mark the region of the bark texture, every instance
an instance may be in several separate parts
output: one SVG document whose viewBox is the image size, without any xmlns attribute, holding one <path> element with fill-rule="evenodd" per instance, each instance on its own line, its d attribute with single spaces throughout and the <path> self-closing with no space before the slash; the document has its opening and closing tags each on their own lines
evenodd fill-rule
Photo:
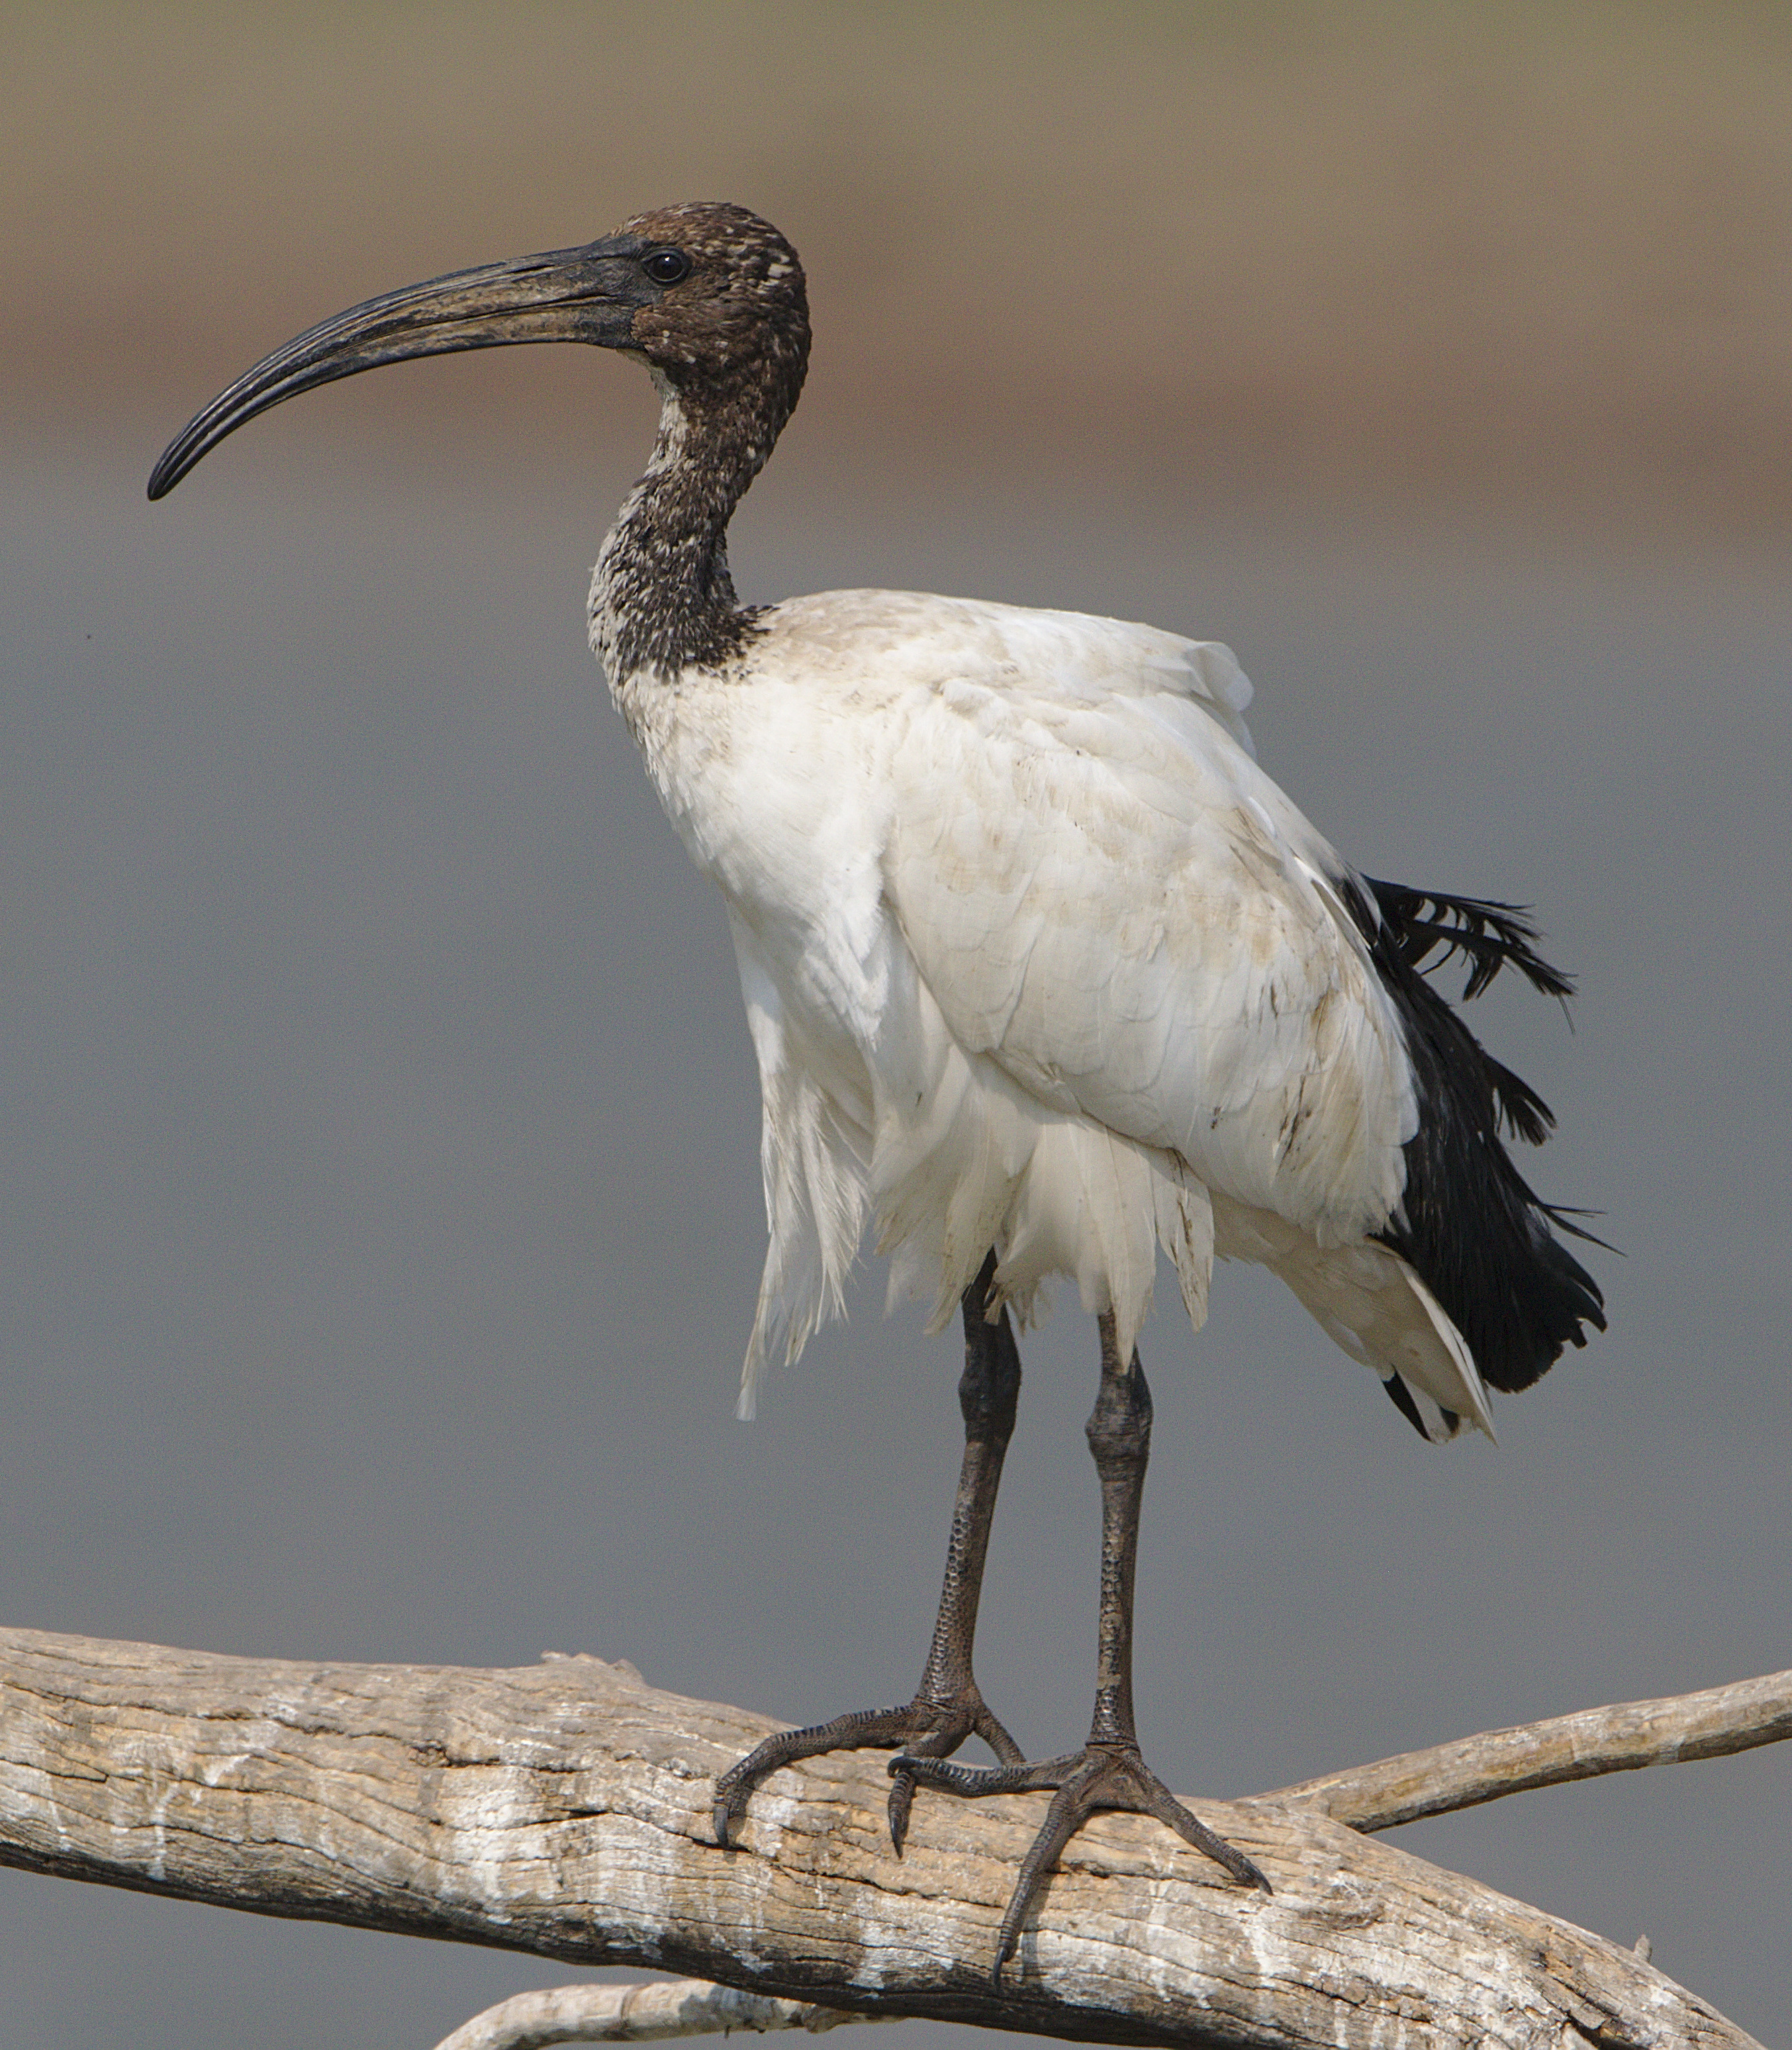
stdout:
<svg viewBox="0 0 1792 2050">
<path fill-rule="evenodd" d="M 1281 1789 L 1265 1799 L 1311 1803 L 1358 1830 L 1371 1832 L 1533 1790 L 1612 1772 L 1723 1756 L 1792 1737 L 1792 1670 L 1681 1696 L 1607 1705 L 1476 1736 L 1325 1775 Z"/>
<path fill-rule="evenodd" d="M 773 1999 L 703 1982 L 676 1980 L 618 1986 L 589 1984 L 528 1992 L 509 1998 L 471 2018 L 437 2044 L 436 2050 L 540 2050 L 565 2043 L 659 2041 L 704 2034 L 801 2030 L 818 2035 L 840 2025 L 899 2017 L 867 2017 L 807 2003 Z"/>
<path fill-rule="evenodd" d="M 248 1909 L 516 1948 L 581 1963 L 645 1966 L 827 2006 L 1194 2050 L 1436 2050 L 1455 2044 L 1557 2050 L 1737 2050 L 1752 2040 L 1631 1952 L 1352 1831 L 1307 1801 L 1198 1802 L 1199 1812 L 1268 1873 L 1272 1896 L 1241 1888 L 1154 1822 L 1125 1815 L 1100 1818 L 1072 1842 L 997 1993 L 988 1970 L 1003 1908 L 1046 1796 L 966 1805 L 919 1796 L 904 1857 L 890 1850 L 882 1756 L 824 1758 L 767 1782 L 730 1851 L 715 1847 L 709 1825 L 713 1778 L 770 1726 L 738 1710 L 657 1692 L 629 1667 L 581 1656 L 507 1671 L 255 1661 L 31 1632 L 0 1632 L 0 1863 Z"/>
</svg>

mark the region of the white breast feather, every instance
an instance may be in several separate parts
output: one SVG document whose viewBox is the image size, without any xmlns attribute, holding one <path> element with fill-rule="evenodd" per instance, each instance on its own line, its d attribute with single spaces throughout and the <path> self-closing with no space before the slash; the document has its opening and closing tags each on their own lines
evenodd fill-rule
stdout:
<svg viewBox="0 0 1792 2050">
<path fill-rule="evenodd" d="M 1073 1276 L 1089 1311 L 1114 1311 L 1124 1356 L 1150 1305 L 1157 1246 L 1170 1253 L 1190 1319 L 1202 1321 L 1213 1253 L 1271 1264 L 1346 1350 L 1486 1426 L 1486 1404 L 1467 1348 L 1402 1260 L 1366 1237 L 1397 1210 L 1416 1109 L 1398 1019 L 1330 881 L 1338 858 L 1255 763 L 1241 715 L 1250 688 L 1227 649 L 1116 622 L 902 594 L 847 591 L 788 602 L 769 614 L 738 675 L 625 680 L 617 692 L 674 824 L 727 896 L 764 1095 L 763 1163 L 771 1243 L 743 1377 L 743 1414 L 768 1364 L 794 1357 L 840 1300 L 868 1213 L 891 1264 L 891 1297 L 918 1287 L 941 1325 L 994 1245 L 1000 1291 L 1024 1318 L 1052 1274 Z"/>
</svg>

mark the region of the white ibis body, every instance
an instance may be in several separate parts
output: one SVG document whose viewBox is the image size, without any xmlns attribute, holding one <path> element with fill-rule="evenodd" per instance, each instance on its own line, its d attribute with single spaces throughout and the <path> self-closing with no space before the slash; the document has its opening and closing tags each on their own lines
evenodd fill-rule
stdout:
<svg viewBox="0 0 1792 2050">
<path fill-rule="evenodd" d="M 1430 1439 L 1490 1424 L 1487 1390 L 1524 1388 L 1603 1318 L 1602 1299 L 1506 1152 L 1499 1126 L 1538 1141 L 1549 1118 L 1537 1096 L 1486 1055 L 1420 971 L 1433 956 L 1465 955 L 1471 996 L 1510 963 L 1545 992 L 1566 992 L 1511 907 L 1398 888 L 1355 874 L 1256 765 L 1242 715 L 1250 689 L 1229 650 L 1134 624 L 928 595 L 859 590 L 742 608 L 726 567 L 727 523 L 797 402 L 809 344 L 801 267 L 778 232 L 741 208 L 703 203 L 646 213 L 587 247 L 455 274 L 370 302 L 312 329 L 230 387 L 171 444 L 150 483 L 158 497 L 233 428 L 287 396 L 365 368 L 434 353 L 536 341 L 586 341 L 645 360 L 663 403 L 653 457 L 602 548 L 590 592 L 590 640 L 672 824 L 726 901 L 762 1082 L 769 1253 L 745 1366 L 742 1404 L 834 1313 L 867 1223 L 890 1259 L 892 1291 L 918 1287 L 939 1326 L 963 1306 L 965 1457 L 935 1639 L 914 1701 L 772 1738 L 717 1783 L 715 1826 L 723 1845 L 756 1784 L 777 1767 L 847 1744 L 894 1748 L 890 1825 L 899 1849 L 917 1785 L 962 1794 L 1055 1790 L 997 1941 L 998 1975 L 1058 1851 L 1090 1812 L 1117 1806 L 1155 1813 L 1246 1883 L 1267 1885 L 1257 1868 L 1175 1802 L 1139 1754 L 1131 1698 L 1132 1579 L 1151 1409 L 1136 1347 L 1161 1247 L 1198 1327 L 1216 1255 L 1268 1265 Z M 1030 1764 L 978 1693 L 970 1657 L 985 1545 L 1020 1376 L 1007 1307 L 1024 1321 L 1050 1276 L 1072 1276 L 1101 1331 L 1101 1389 L 1088 1430 L 1104 1499 L 1099 1685 L 1089 1744 L 1069 1757 Z M 1001 1761 L 980 1771 L 945 1760 L 974 1732 Z"/>
</svg>

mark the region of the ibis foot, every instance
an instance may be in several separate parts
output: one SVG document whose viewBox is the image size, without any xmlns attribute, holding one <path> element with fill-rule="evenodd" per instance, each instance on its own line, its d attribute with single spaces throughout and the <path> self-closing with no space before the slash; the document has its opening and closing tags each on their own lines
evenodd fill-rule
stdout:
<svg viewBox="0 0 1792 2050">
<path fill-rule="evenodd" d="M 946 1698 L 917 1695 L 909 1705 L 844 1714 L 824 1723 L 773 1734 L 720 1776 L 715 1783 L 712 1818 L 716 1841 L 726 1847 L 754 1788 L 773 1771 L 831 1752 L 855 1749 L 898 1750 L 905 1756 L 893 1765 L 887 1814 L 894 1846 L 899 1855 L 906 1839 L 915 1782 L 908 1764 L 944 1761 L 972 1736 L 980 1737 L 1003 1764 L 997 1770 L 1011 1769 L 1024 1763 L 1019 1746 L 984 1703 L 974 1683 Z"/>
<path fill-rule="evenodd" d="M 755 1786 L 777 1768 L 836 1750 L 893 1748 L 917 1761 L 943 1760 L 973 1735 L 982 1738 L 1006 1769 L 1024 1764 L 1022 1749 L 984 1703 L 972 1672 L 972 1647 L 988 1538 L 1002 1469 L 1016 1413 L 1022 1368 L 1007 1310 L 991 1307 L 997 1255 L 991 1250 L 961 1300 L 966 1361 L 957 1391 L 964 1429 L 964 1447 L 937 1617 L 923 1677 L 913 1700 L 905 1706 L 849 1713 L 825 1723 L 770 1736 L 718 1779 L 711 1814 L 717 1842 L 726 1846 Z M 905 1765 L 894 1768 L 888 1806 L 891 1837 L 899 1855 L 906 1838 L 915 1782 Z"/>
<path fill-rule="evenodd" d="M 1145 1764 L 1136 1744 L 1092 1741 L 1081 1751 L 1036 1764 L 1006 1762 L 991 1768 L 972 1767 L 915 1753 L 892 1760 L 888 1769 L 894 1778 L 964 1798 L 1055 1789 L 1046 1818 L 1023 1863 L 999 1933 L 991 1979 L 999 1990 L 1003 1966 L 1014 1953 L 1021 1927 L 1068 1842 L 1093 1814 L 1109 1810 L 1154 1815 L 1241 1882 L 1269 1893 L 1270 1884 L 1256 1864 L 1192 1814 Z"/>
</svg>

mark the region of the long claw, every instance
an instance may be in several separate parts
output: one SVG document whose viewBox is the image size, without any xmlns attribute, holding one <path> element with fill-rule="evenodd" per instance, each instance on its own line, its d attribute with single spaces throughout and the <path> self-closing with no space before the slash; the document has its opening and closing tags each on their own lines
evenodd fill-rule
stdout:
<svg viewBox="0 0 1792 2050">
<path fill-rule="evenodd" d="M 917 1785 L 938 1786 L 961 1795 L 976 1791 L 1014 1791 L 1007 1786 L 975 1788 L 967 1783 L 991 1772 L 1003 1775 L 1015 1769 L 1030 1773 L 1021 1748 L 1006 1728 L 980 1701 L 968 1713 L 961 1713 L 943 1722 L 937 1732 L 914 1743 L 887 1766 L 892 1783 L 887 1806 L 892 1844 L 900 1857 L 906 1841 L 914 1792 Z M 991 1769 L 942 1764 L 970 1736 L 980 1736 L 995 1755 L 999 1764 Z"/>
<path fill-rule="evenodd" d="M 891 1760 L 887 1769 L 893 1775 L 900 1772 L 921 1785 L 964 1799 L 980 1799 L 991 1795 L 1057 1789 L 1085 1756 L 1077 1752 L 1035 1764 L 1018 1759 L 992 1767 L 978 1767 L 929 1757 L 917 1750 Z"/>
<path fill-rule="evenodd" d="M 893 1848 L 898 1858 L 902 1855 L 907 1835 L 916 1783 L 913 1775 L 893 1763 L 890 1767 L 892 1783 L 887 1801 L 887 1822 Z"/>
<path fill-rule="evenodd" d="M 915 1775 L 902 1764 L 905 1758 L 936 1760 L 956 1748 L 968 1731 L 949 1724 L 932 1734 L 921 1738 L 888 1767 L 891 1779 L 886 1812 L 892 1845 L 897 1856 L 901 1857 L 906 1842 L 916 1783 Z"/>
<path fill-rule="evenodd" d="M 727 1848 L 733 1825 L 740 1819 L 754 1787 L 780 1767 L 836 1750 L 858 1748 L 896 1749 L 916 1738 L 917 1717 L 913 1704 L 893 1708 L 851 1713 L 819 1725 L 774 1733 L 719 1777 L 715 1786 L 711 1819 L 717 1844 Z"/>
<path fill-rule="evenodd" d="M 968 1799 L 1050 1789 L 1054 1794 L 1043 1822 L 1023 1861 L 999 1931 L 991 1983 L 999 1990 L 1003 1969 L 1015 1952 L 1022 1927 L 1036 1905 L 1067 1844 L 1093 1814 L 1112 1810 L 1148 1814 L 1163 1823 L 1241 1883 L 1270 1893 L 1270 1883 L 1254 1862 L 1194 1816 L 1145 1764 L 1135 1746 L 1093 1742 L 1081 1751 L 1032 1765 L 1022 1761 L 980 1768 L 917 1754 L 899 1756 L 889 1764 L 890 1775 L 932 1789 Z"/>
<path fill-rule="evenodd" d="M 991 1974 L 992 1988 L 999 1991 L 1002 1969 L 1017 1947 L 1020 1927 L 1065 1847 L 1093 1810 L 1083 1803 L 1085 1788 L 1099 1774 L 1099 1766 L 1085 1770 L 1066 1779 L 1055 1794 L 1043 1823 L 1024 1860 L 999 1930 Z"/>
<path fill-rule="evenodd" d="M 1152 1790 L 1147 1811 L 1178 1833 L 1192 1847 L 1205 1853 L 1242 1883 L 1252 1885 L 1269 1896 L 1274 1892 L 1268 1880 L 1253 1861 L 1202 1822 L 1159 1784 Z"/>
<path fill-rule="evenodd" d="M 888 1808 L 892 1841 L 899 1856 L 905 1843 L 915 1785 L 925 1776 L 910 1767 L 963 1771 L 968 1768 L 941 1767 L 941 1760 L 972 1735 L 981 1735 L 1000 1757 L 1019 1764 L 1023 1758 L 1019 1746 L 976 1693 L 972 1682 L 968 1697 L 947 1702 L 919 1697 L 902 1706 L 847 1713 L 824 1723 L 773 1734 L 717 1778 L 711 1816 L 716 1842 L 725 1849 L 754 1788 L 776 1770 L 830 1752 L 855 1748 L 902 1751 L 890 1768 L 894 1780 Z M 991 1769 L 999 1771 L 1012 1769 L 1007 1764 Z"/>
</svg>

